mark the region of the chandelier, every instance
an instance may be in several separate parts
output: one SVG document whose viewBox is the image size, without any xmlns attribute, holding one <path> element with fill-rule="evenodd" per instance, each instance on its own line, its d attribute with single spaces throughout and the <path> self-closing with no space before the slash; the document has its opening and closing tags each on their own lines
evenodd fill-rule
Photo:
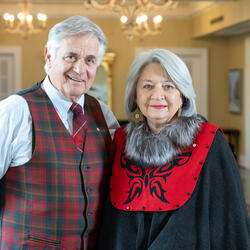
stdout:
<svg viewBox="0 0 250 250">
<path fill-rule="evenodd" d="M 47 17 L 45 14 L 39 13 L 37 14 L 37 18 L 34 22 L 33 16 L 28 12 L 30 4 L 28 2 L 24 2 L 26 3 L 23 3 L 23 8 L 22 12 L 19 12 L 15 18 L 15 14 L 8 13 L 4 13 L 3 17 L 5 21 L 4 30 L 10 33 L 15 33 L 20 34 L 24 37 L 26 38 L 29 34 L 33 34 L 38 33 L 44 29 L 46 28 L 46 23 Z"/>
<path fill-rule="evenodd" d="M 88 8 L 93 8 L 99 10 L 103 10 L 107 9 L 116 12 L 120 13 L 121 17 L 120 18 L 122 29 L 126 35 L 127 39 L 132 39 L 136 36 L 140 38 L 144 38 L 146 36 L 159 34 L 161 30 L 161 23 L 163 18 L 160 14 L 152 15 L 155 13 L 167 8 L 176 8 L 178 4 L 177 1 L 171 0 L 84 0 L 84 5 Z M 149 16 L 153 18 L 149 21 Z"/>
</svg>

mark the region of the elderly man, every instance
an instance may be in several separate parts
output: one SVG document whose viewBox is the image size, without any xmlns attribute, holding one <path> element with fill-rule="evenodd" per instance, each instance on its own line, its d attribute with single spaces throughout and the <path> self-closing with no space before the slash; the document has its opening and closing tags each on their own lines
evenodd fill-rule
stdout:
<svg viewBox="0 0 250 250">
<path fill-rule="evenodd" d="M 97 68 L 105 52 L 106 46 L 106 39 L 101 29 L 87 18 L 79 16 L 73 16 L 55 25 L 50 31 L 45 50 L 45 70 L 47 74 L 44 80 L 29 88 L 7 98 L 0 102 L 0 114 L 1 118 L 0 127 L 0 227 L 0 249 L 94 249 L 99 229 L 102 207 L 106 194 L 111 164 L 113 148 L 111 136 L 119 124 L 110 109 L 103 103 L 86 94 L 94 80 Z"/>
</svg>

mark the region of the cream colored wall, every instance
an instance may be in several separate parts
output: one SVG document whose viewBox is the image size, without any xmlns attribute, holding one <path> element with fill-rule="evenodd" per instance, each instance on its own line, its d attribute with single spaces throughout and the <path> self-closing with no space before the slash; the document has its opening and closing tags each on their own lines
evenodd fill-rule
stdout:
<svg viewBox="0 0 250 250">
<path fill-rule="evenodd" d="M 212 121 L 217 121 L 219 125 L 226 127 L 240 129 L 240 139 L 239 143 L 240 163 L 249 169 L 249 163 L 246 159 L 247 154 L 249 154 L 249 144 L 246 135 L 249 133 L 246 126 L 247 113 L 249 116 L 249 107 L 243 106 L 242 114 L 237 115 L 229 113 L 228 110 L 229 101 L 228 70 L 234 68 L 239 68 L 243 69 L 243 88 L 242 99 L 244 105 L 246 103 L 245 96 L 248 96 L 244 92 L 248 83 L 247 83 L 245 78 L 246 74 L 245 56 L 246 54 L 245 47 L 247 36 L 247 34 L 235 36 L 230 38 L 226 37 L 223 39 L 226 41 L 224 51 L 226 53 L 223 58 L 217 58 L 223 65 L 218 64 L 220 69 L 224 69 L 224 74 L 222 73 L 216 77 L 216 69 L 211 69 L 210 74 L 212 78 L 210 82 L 210 88 L 212 92 L 212 95 L 209 107 L 210 107 L 210 116 Z M 213 8 L 199 16 L 194 17 L 192 21 L 192 37 L 195 38 L 202 37 L 207 40 L 207 37 L 213 36 L 213 33 L 222 29 L 234 26 L 244 22 L 250 22 L 250 0 L 238 0 L 236 1 L 224 2 L 220 3 Z M 216 81 L 222 81 L 219 83 L 225 87 L 225 94 L 221 96 L 221 86 L 218 86 L 219 92 L 216 91 Z M 223 16 L 223 20 L 214 24 L 211 24 L 211 20 L 218 18 Z M 213 66 L 218 65 L 216 62 Z M 210 59 L 210 64 L 213 62 Z M 219 114 L 225 114 L 222 116 Z"/>
<path fill-rule="evenodd" d="M 245 41 L 246 37 L 247 36 L 244 35 L 240 36 L 234 37 L 229 40 L 228 55 L 227 74 L 230 69 L 243 69 L 242 76 L 243 77 L 242 82 L 243 86 L 242 87 L 242 106 L 245 102 L 244 97 L 244 92 L 246 84 L 247 84 L 244 77 L 245 65 Z M 242 113 L 238 115 L 226 112 L 224 117 L 226 124 L 230 124 L 231 127 L 240 129 L 241 134 L 240 135 L 240 154 L 243 155 L 245 154 L 245 147 L 244 149 L 245 141 L 245 133 L 246 128 L 245 127 L 245 123 L 246 107 L 243 106 L 242 110 Z M 229 93 L 229 86 L 230 85 L 226 84 L 227 88 L 227 93 Z M 227 76 L 227 84 L 229 79 L 228 78 L 228 73 Z M 227 99 L 228 106 L 229 104 L 229 99 Z"/>
<path fill-rule="evenodd" d="M 166 20 L 163 26 L 161 35 L 148 37 L 143 40 L 136 38 L 130 41 L 126 39 L 125 35 L 121 31 L 119 20 L 109 19 L 93 19 L 104 31 L 108 39 L 108 49 L 117 54 L 113 66 L 112 109 L 117 118 L 121 120 L 127 119 L 124 111 L 123 100 L 125 90 L 126 76 L 135 54 L 136 47 L 143 48 L 161 47 L 169 48 L 173 47 L 188 48 L 208 48 L 209 68 L 209 86 L 208 90 L 209 112 L 208 118 L 210 122 L 214 123 L 222 127 L 236 127 L 244 130 L 241 125 L 242 116 L 237 116 L 229 114 L 228 109 L 228 68 L 244 67 L 242 58 L 244 54 L 242 38 L 229 39 L 227 38 L 212 38 L 192 39 L 192 21 L 183 20 Z M 22 84 L 23 88 L 28 87 L 40 80 L 45 76 L 43 69 L 43 50 L 46 42 L 48 30 L 39 34 L 30 36 L 25 40 L 17 35 L 11 35 L 4 33 L 0 24 L 0 46 L 21 46 L 22 50 L 22 70 L 23 74 L 22 79 Z M 48 29 L 57 22 L 61 19 L 54 19 L 48 21 Z M 244 152 L 243 145 L 240 152 Z"/>
<path fill-rule="evenodd" d="M 46 33 L 48 32 L 43 32 L 39 34 L 30 36 L 26 40 L 19 35 L 9 34 L 4 32 L 1 24 L 0 27 L 0 46 L 21 46 L 22 62 L 22 83 L 23 89 L 42 79 L 45 75 L 44 70 L 43 72 L 44 59 L 43 57 L 44 45 L 46 41 Z"/>
<path fill-rule="evenodd" d="M 193 18 L 192 25 L 192 37 L 201 37 L 212 33 L 218 30 L 238 24 L 242 22 L 249 21 L 250 19 L 250 0 L 238 0 L 236 1 L 222 2 L 218 4 L 213 8 L 199 16 Z M 223 17 L 222 21 L 211 24 L 212 20 L 219 18 L 219 17 Z"/>
</svg>

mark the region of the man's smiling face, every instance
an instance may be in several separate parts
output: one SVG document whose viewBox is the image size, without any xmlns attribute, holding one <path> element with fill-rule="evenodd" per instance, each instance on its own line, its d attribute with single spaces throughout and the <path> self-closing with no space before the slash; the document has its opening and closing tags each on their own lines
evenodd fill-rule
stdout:
<svg viewBox="0 0 250 250">
<path fill-rule="evenodd" d="M 89 90 L 95 78 L 97 68 L 97 64 L 99 52 L 99 42 L 96 36 L 92 36 L 80 35 L 78 36 L 67 36 L 61 41 L 61 45 L 57 51 L 56 55 L 52 56 L 46 51 L 45 57 L 47 66 L 49 70 L 48 74 L 51 82 L 64 96 L 73 101 L 77 101 L 81 96 Z"/>
</svg>

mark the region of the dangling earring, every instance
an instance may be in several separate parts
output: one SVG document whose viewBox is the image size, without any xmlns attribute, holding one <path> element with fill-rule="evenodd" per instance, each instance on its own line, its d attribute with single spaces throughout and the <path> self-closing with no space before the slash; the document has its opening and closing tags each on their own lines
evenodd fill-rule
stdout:
<svg viewBox="0 0 250 250">
<path fill-rule="evenodd" d="M 177 112 L 177 118 L 180 118 L 182 111 L 182 107 L 180 107 Z"/>
<path fill-rule="evenodd" d="M 144 121 L 144 117 L 142 113 L 138 107 L 132 112 L 131 113 L 131 121 L 135 123 L 137 125 L 143 122 Z"/>
</svg>

